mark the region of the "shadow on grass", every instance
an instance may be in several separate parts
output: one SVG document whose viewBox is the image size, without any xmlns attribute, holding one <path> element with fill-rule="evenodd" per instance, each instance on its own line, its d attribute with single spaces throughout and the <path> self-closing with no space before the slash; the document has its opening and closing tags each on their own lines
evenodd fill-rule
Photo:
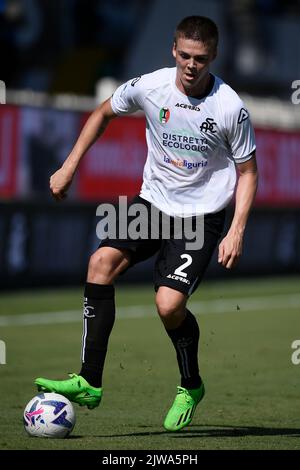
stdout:
<svg viewBox="0 0 300 470">
<path fill-rule="evenodd" d="M 291 436 L 300 437 L 300 429 L 294 428 L 282 428 L 254 426 L 242 426 L 212 425 L 208 426 L 202 425 L 191 425 L 189 429 L 185 430 L 184 434 L 187 436 L 182 435 L 182 437 L 190 437 L 188 438 L 201 436 L 208 437 L 232 437 L 255 436 Z M 173 437 L 181 437 L 176 433 Z"/>
<path fill-rule="evenodd" d="M 179 438 L 208 437 L 232 437 L 255 436 L 283 436 L 300 437 L 300 429 L 292 428 L 278 428 L 247 426 L 208 425 L 192 425 L 187 429 L 183 430 L 180 432 L 154 431 L 149 431 L 119 434 L 105 434 L 94 436 L 99 438 L 126 437 L 134 436 L 139 437 L 161 435 L 166 435 L 169 437 Z M 138 426 L 143 428 L 147 428 L 147 426 Z"/>
</svg>

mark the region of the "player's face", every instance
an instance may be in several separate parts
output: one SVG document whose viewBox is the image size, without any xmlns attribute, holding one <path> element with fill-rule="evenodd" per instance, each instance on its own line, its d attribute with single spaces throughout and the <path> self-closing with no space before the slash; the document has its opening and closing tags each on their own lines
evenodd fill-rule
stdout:
<svg viewBox="0 0 300 470">
<path fill-rule="evenodd" d="M 184 38 L 185 37 L 179 37 L 176 45 L 174 42 L 173 51 L 173 55 L 176 61 L 177 71 L 176 80 L 176 84 L 182 92 L 191 96 L 196 96 L 203 91 L 203 85 L 205 85 L 209 76 L 209 66 L 216 56 L 216 50 L 211 46 L 202 42 Z"/>
</svg>

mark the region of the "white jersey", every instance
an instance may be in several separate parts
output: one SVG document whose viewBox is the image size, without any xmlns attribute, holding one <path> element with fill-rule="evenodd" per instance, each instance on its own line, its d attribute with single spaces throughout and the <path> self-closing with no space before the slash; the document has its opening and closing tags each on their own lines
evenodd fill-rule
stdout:
<svg viewBox="0 0 300 470">
<path fill-rule="evenodd" d="M 117 116 L 143 110 L 146 117 L 146 136 L 148 152 L 143 175 L 143 181 L 140 196 L 168 215 L 185 217 L 219 211 L 227 206 L 233 195 L 236 181 L 235 163 L 242 163 L 251 158 L 251 154 L 255 149 L 254 132 L 245 106 L 234 90 L 214 75 L 212 87 L 206 96 L 197 98 L 187 96 L 180 91 L 175 84 L 176 68 L 165 68 L 128 81 L 117 89 L 111 99 L 112 110 Z"/>
</svg>

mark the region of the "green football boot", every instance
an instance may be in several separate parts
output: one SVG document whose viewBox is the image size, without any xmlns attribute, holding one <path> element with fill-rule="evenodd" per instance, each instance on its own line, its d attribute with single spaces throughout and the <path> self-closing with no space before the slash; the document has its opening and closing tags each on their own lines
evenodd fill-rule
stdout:
<svg viewBox="0 0 300 470">
<path fill-rule="evenodd" d="M 48 392 L 52 392 L 60 394 L 64 396 L 73 402 L 77 403 L 81 406 L 86 406 L 90 409 L 96 408 L 100 404 L 102 396 L 102 388 L 96 388 L 89 385 L 89 384 L 82 376 L 74 374 L 69 374 L 70 379 L 64 380 L 58 380 L 56 381 L 43 378 L 37 378 L 34 383 L 37 385 L 38 391 Z"/>
<path fill-rule="evenodd" d="M 172 406 L 169 411 L 165 419 L 164 424 L 165 429 L 169 431 L 178 431 L 183 428 L 187 426 L 191 423 L 195 410 L 198 404 L 204 396 L 205 392 L 204 384 L 202 383 L 200 387 L 196 389 L 188 389 L 178 386 L 177 389 L 177 394 L 174 401 Z"/>
</svg>

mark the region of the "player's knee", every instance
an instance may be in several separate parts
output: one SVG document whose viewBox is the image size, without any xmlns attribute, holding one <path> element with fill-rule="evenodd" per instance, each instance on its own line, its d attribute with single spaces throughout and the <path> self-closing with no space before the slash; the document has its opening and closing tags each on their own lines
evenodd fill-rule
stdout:
<svg viewBox="0 0 300 470">
<path fill-rule="evenodd" d="M 157 310 L 161 318 L 164 319 L 171 318 L 181 313 L 181 311 L 185 312 L 185 308 L 186 300 L 181 296 L 172 296 L 168 293 L 158 291 L 156 298 L 156 304 Z"/>
<path fill-rule="evenodd" d="M 88 281 L 100 284 L 105 284 L 113 282 L 115 278 L 118 274 L 120 265 L 124 264 L 124 261 L 121 256 L 119 257 L 109 249 L 103 248 L 99 248 L 90 258 L 88 269 Z"/>
<path fill-rule="evenodd" d="M 97 250 L 90 258 L 88 269 L 88 276 L 89 280 L 92 280 L 99 277 L 100 276 L 104 278 L 106 281 L 106 278 L 111 277 L 112 271 L 112 264 L 109 258 L 106 254 L 101 252 L 101 250 Z"/>
</svg>

